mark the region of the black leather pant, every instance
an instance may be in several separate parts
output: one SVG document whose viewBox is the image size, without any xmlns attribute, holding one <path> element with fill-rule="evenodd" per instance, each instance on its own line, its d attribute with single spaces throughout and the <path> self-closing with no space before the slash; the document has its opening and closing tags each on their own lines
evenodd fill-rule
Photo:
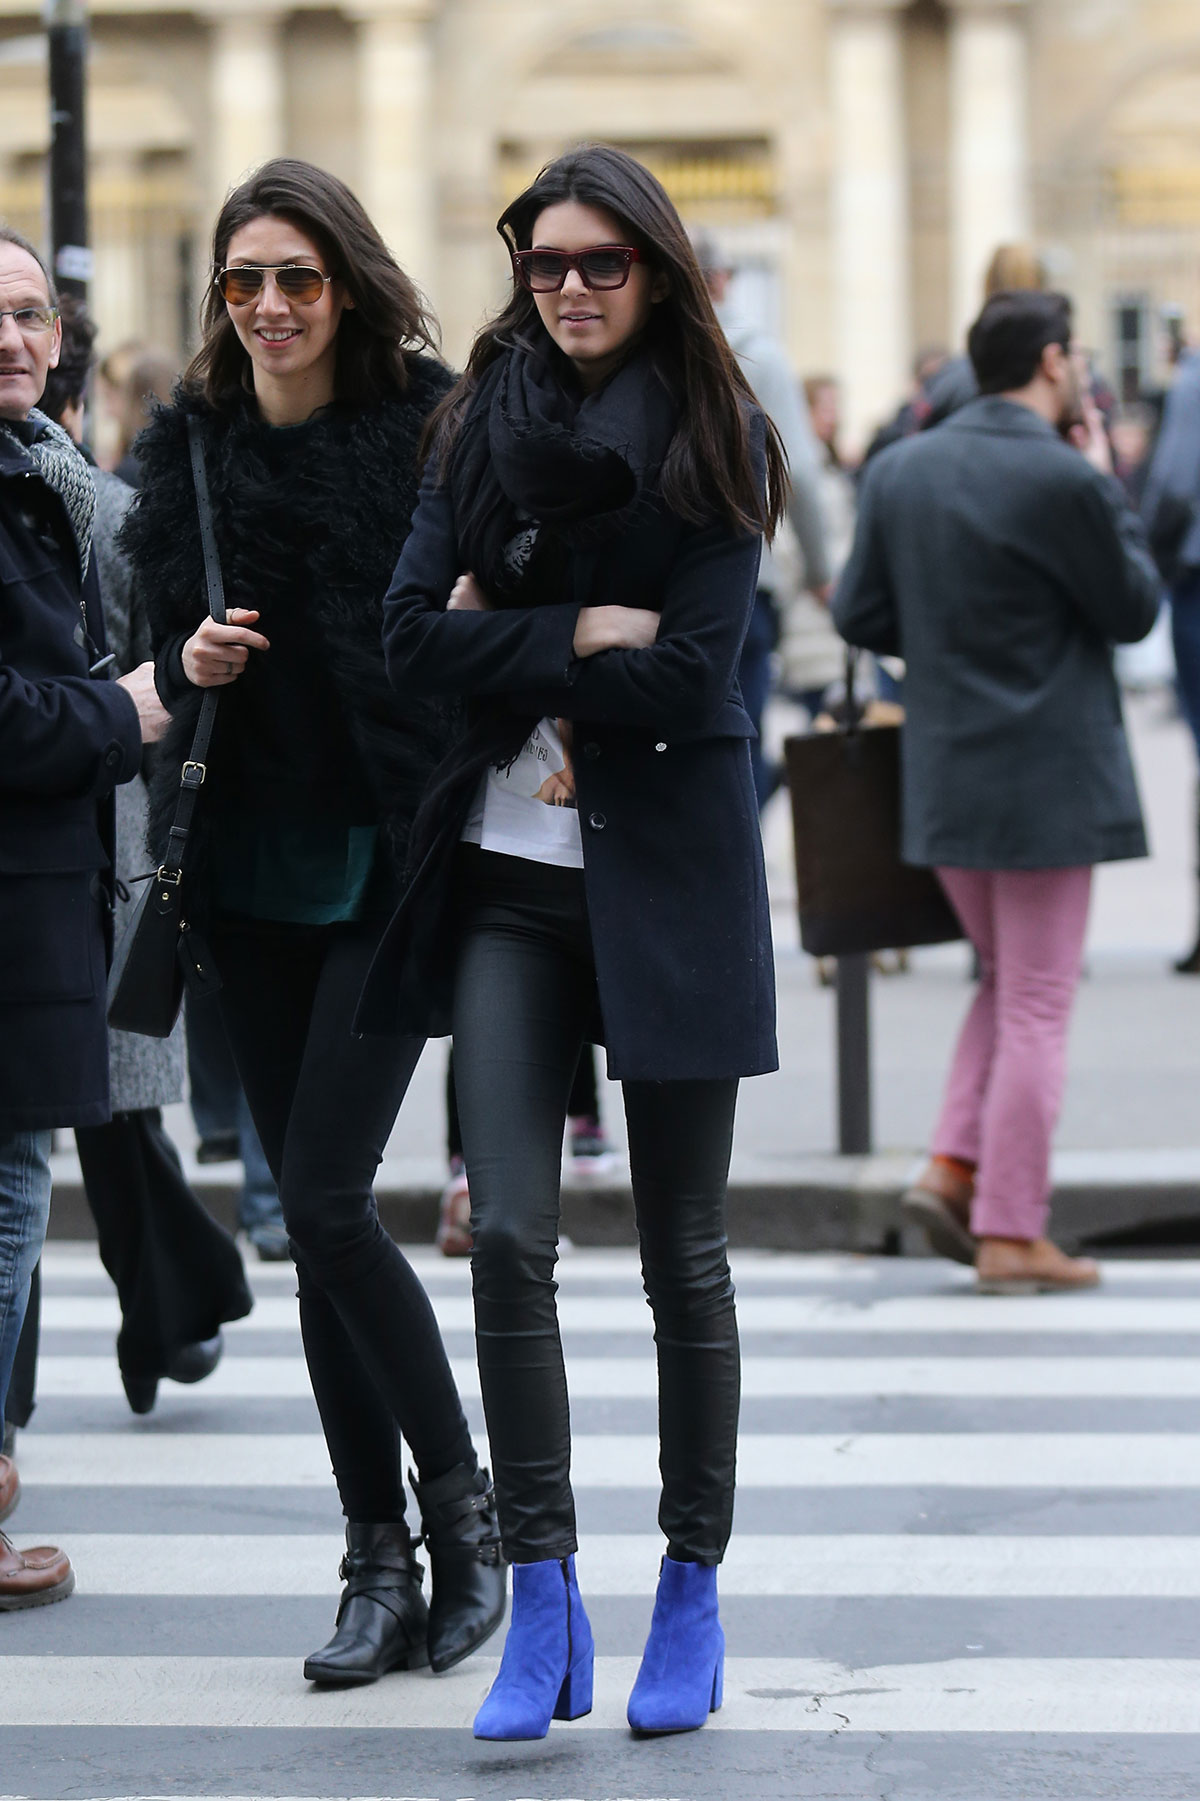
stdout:
<svg viewBox="0 0 1200 1801">
<path fill-rule="evenodd" d="M 582 873 L 463 847 L 458 888 L 461 934 L 453 1024 L 458 1100 L 472 1204 L 474 1297 L 480 1371 L 505 1553 L 515 1563 L 562 1557 L 576 1549 L 567 1391 L 555 1302 L 561 1149 L 569 1090 L 581 1046 L 597 1026 L 597 992 Z M 673 1559 L 718 1564 L 731 1530 L 740 1378 L 734 1295 L 726 1254 L 725 1205 L 737 1081 L 626 1082 L 623 1086 L 644 1284 L 654 1315 L 659 1377 L 661 1500 L 659 1519 Z"/>
</svg>

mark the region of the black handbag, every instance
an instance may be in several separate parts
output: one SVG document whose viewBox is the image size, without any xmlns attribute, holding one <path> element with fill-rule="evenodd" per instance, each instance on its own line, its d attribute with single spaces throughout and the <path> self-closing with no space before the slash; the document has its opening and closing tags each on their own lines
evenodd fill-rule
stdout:
<svg viewBox="0 0 1200 1801">
<path fill-rule="evenodd" d="M 816 956 L 834 956 L 955 941 L 965 934 L 932 869 L 907 866 L 901 859 L 901 728 L 889 725 L 867 726 L 854 695 L 855 655 L 848 656 L 844 715 L 836 730 L 791 737 L 784 744 L 792 806 L 798 903 L 802 949 Z"/>
<path fill-rule="evenodd" d="M 188 922 L 185 911 L 183 861 L 197 801 L 206 776 L 206 762 L 217 710 L 219 689 L 205 689 L 189 757 L 182 767 L 179 796 L 163 863 L 151 877 L 115 954 L 109 982 L 108 1019 L 110 1026 L 136 1034 L 164 1038 L 173 1032 L 182 1001 L 185 981 L 197 993 L 213 992 L 221 985 L 206 943 Z M 198 418 L 190 415 L 187 422 L 190 454 L 199 517 L 209 611 L 215 622 L 225 623 L 226 611 Z"/>
</svg>

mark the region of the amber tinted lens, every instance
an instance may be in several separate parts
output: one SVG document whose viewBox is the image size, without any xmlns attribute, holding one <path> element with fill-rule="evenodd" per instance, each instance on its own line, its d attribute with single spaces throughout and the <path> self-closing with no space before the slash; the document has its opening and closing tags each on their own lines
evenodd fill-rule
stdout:
<svg viewBox="0 0 1200 1801">
<path fill-rule="evenodd" d="M 528 287 L 535 292 L 553 292 L 562 287 L 567 271 L 567 258 L 563 253 L 548 251 L 525 251 L 517 254 L 515 258 L 519 273 Z"/>
<path fill-rule="evenodd" d="M 586 252 L 578 258 L 578 266 L 583 280 L 590 289 L 614 289 L 622 287 L 628 279 L 631 262 L 628 250 L 621 248 L 602 248 Z"/>
<path fill-rule="evenodd" d="M 248 267 L 244 268 L 226 268 L 219 273 L 216 284 L 223 299 L 228 303 L 234 305 L 246 304 L 255 298 L 262 288 L 264 278 L 262 269 Z"/>
<path fill-rule="evenodd" d="M 307 266 L 288 266 L 271 271 L 280 292 L 289 300 L 303 304 L 311 304 L 320 298 L 325 285 L 325 278 L 321 271 Z M 231 305 L 244 305 L 255 299 L 261 291 L 265 280 L 265 271 L 260 267 L 246 266 L 225 268 L 217 277 L 217 286 L 223 298 Z"/>
<path fill-rule="evenodd" d="M 279 289 L 288 299 L 301 304 L 312 304 L 321 298 L 325 284 L 325 278 L 321 271 L 310 267 L 297 266 L 280 268 L 275 273 L 275 279 Z"/>
</svg>

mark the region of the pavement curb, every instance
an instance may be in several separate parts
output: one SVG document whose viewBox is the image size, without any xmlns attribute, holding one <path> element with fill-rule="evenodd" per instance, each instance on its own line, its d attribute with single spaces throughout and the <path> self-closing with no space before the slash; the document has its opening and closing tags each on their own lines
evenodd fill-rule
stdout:
<svg viewBox="0 0 1200 1801">
<path fill-rule="evenodd" d="M 784 1170 L 733 1169 L 729 1194 L 729 1237 L 736 1248 L 788 1251 L 844 1251 L 881 1254 L 928 1254 L 923 1234 L 903 1221 L 898 1202 L 917 1161 L 910 1153 L 862 1158 L 818 1158 Z M 1067 1251 L 1108 1244 L 1188 1244 L 1200 1242 L 1200 1181 L 1183 1174 L 1155 1175 L 1138 1180 L 1119 1162 L 1117 1173 L 1106 1178 L 1102 1155 L 1087 1159 L 1095 1173 L 1056 1182 L 1052 1205 L 1052 1232 Z M 633 1246 L 636 1242 L 632 1196 L 626 1179 L 586 1186 L 564 1180 L 562 1220 L 564 1234 L 583 1246 Z M 414 1244 L 433 1241 L 441 1183 L 421 1171 L 408 1178 L 385 1167 L 376 1193 L 382 1222 L 397 1242 Z M 56 1177 L 49 1233 L 53 1239 L 94 1239 L 95 1229 L 74 1159 L 63 1156 Z M 241 1175 L 237 1166 L 191 1168 L 188 1176 L 211 1212 L 233 1230 Z"/>
</svg>

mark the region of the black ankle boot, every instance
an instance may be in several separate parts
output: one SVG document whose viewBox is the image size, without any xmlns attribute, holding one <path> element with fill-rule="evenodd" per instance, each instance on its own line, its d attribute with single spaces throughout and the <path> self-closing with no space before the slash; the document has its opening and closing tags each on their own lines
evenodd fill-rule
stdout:
<svg viewBox="0 0 1200 1801">
<path fill-rule="evenodd" d="M 337 1614 L 335 1635 L 327 1645 L 306 1660 L 303 1672 L 305 1679 L 328 1686 L 353 1686 L 371 1683 L 387 1672 L 424 1666 L 428 1661 L 427 1640 L 429 1616 L 421 1591 L 422 1566 L 416 1562 L 408 1527 L 403 1523 L 347 1524 L 347 1551 L 338 1573 L 345 1586 Z"/>
<path fill-rule="evenodd" d="M 429 1632 L 429 1663 L 435 1672 L 444 1672 L 468 1656 L 494 1633 L 504 1617 L 507 1583 L 502 1557 L 494 1497 L 487 1472 L 460 1465 L 434 1481 L 419 1482 L 410 1470 L 410 1479 L 420 1507 L 424 1544 L 429 1552 L 432 1575 L 432 1595 Z"/>
</svg>

